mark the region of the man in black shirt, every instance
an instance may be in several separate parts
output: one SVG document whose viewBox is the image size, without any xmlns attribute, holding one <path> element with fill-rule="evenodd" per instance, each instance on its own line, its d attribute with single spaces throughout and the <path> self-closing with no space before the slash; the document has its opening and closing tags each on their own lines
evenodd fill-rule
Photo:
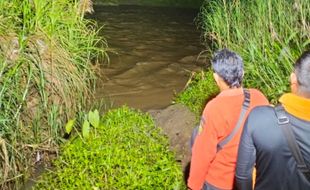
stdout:
<svg viewBox="0 0 310 190">
<path fill-rule="evenodd" d="M 239 146 L 238 157 L 236 172 L 236 188 L 242 190 L 251 190 L 253 186 L 252 177 L 252 172 L 255 165 L 257 171 L 256 176 L 256 181 L 254 187 L 255 190 L 310 190 L 310 182 L 301 170 L 297 168 L 297 163 L 291 148 L 289 147 L 287 139 L 284 132 L 279 123 L 281 123 L 274 107 L 268 106 L 260 106 L 252 110 L 247 119 L 244 128 Z M 296 141 L 306 165 L 309 169 L 310 163 L 310 51 L 306 51 L 296 62 L 294 71 L 291 75 L 291 93 L 284 94 L 279 101 L 283 107 L 289 121 L 289 126 L 295 136 L 294 143 Z"/>
</svg>

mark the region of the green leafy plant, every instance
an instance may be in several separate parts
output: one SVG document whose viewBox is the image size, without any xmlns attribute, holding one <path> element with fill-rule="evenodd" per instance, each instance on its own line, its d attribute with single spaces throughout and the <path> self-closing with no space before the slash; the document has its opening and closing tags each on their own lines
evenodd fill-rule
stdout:
<svg viewBox="0 0 310 190">
<path fill-rule="evenodd" d="M 87 139 L 88 137 L 89 139 L 90 122 L 89 124 L 88 120 L 85 120 L 83 123 L 82 129 L 82 133 L 83 137 Z"/>
<path fill-rule="evenodd" d="M 89 111 L 88 114 L 85 114 L 82 126 L 82 135 L 85 139 L 89 138 L 89 134 L 91 129 L 90 128 L 91 126 L 95 128 L 95 129 L 99 127 L 100 121 L 99 111 L 97 109 L 93 111 Z M 70 119 L 65 126 L 65 130 L 67 135 L 71 134 L 71 132 L 74 126 L 76 119 Z"/>
<path fill-rule="evenodd" d="M 118 189 L 169 189 L 173 190 L 186 189 L 184 184 L 180 165 L 175 160 L 174 154 L 169 150 L 167 138 L 162 133 L 160 128 L 155 127 L 152 118 L 148 115 L 131 109 L 127 107 L 124 107 L 107 112 L 102 118 L 96 130 L 89 130 L 89 138 L 85 138 L 73 137 L 67 144 L 62 147 L 61 155 L 54 163 L 54 169 L 44 174 L 37 184 L 34 189 L 105 189 L 109 190 Z"/>
<path fill-rule="evenodd" d="M 75 123 L 75 119 L 72 119 L 68 121 L 65 127 L 65 130 L 67 134 L 70 134 L 73 128 Z"/>
<path fill-rule="evenodd" d="M 88 115 L 88 120 L 89 120 L 91 125 L 95 128 L 99 127 L 100 118 L 98 110 L 93 110 L 95 111 L 90 111 Z"/>
</svg>

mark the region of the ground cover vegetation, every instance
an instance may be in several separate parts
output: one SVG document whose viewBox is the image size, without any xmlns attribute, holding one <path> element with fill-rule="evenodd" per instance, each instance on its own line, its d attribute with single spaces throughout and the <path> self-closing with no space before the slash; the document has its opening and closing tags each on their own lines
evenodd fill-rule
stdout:
<svg viewBox="0 0 310 190">
<path fill-rule="evenodd" d="M 84 121 L 82 133 L 75 136 L 67 143 L 62 148 L 62 155 L 54 162 L 55 166 L 53 170 L 44 174 L 35 187 L 35 189 L 105 189 L 109 190 L 118 189 L 186 189 L 184 184 L 180 165 L 176 163 L 174 154 L 169 149 L 169 145 L 167 139 L 159 128 L 154 126 L 154 122 L 150 115 L 123 106 L 122 108 L 111 110 L 106 113 L 99 119 L 98 111 L 90 112 Z M 72 128 L 72 123 L 66 126 L 69 132 Z"/>
<path fill-rule="evenodd" d="M 217 86 L 213 77 L 213 71 L 211 70 L 206 70 L 208 71 L 203 71 L 196 73 L 192 73 L 192 75 L 185 88 L 181 93 L 177 94 L 175 99 L 174 102 L 176 103 L 180 103 L 186 106 L 198 117 L 201 115 L 205 105 L 207 101 L 208 101 L 213 98 L 218 94 L 219 90 Z"/>
<path fill-rule="evenodd" d="M 310 0 L 279 0 L 259 1 L 237 0 L 233 1 L 227 0 L 206 0 L 201 8 L 200 15 L 198 19 L 200 27 L 203 28 L 206 44 L 211 44 L 212 51 L 225 47 L 232 49 L 241 55 L 245 63 L 245 86 L 261 89 L 268 97 L 272 103 L 276 103 L 280 95 L 284 92 L 289 91 L 289 75 L 292 70 L 292 65 L 296 59 L 305 49 L 309 49 L 310 43 Z"/>
<path fill-rule="evenodd" d="M 34 162 L 38 161 L 48 153 L 58 153 L 58 144 L 62 141 L 63 131 L 63 126 L 69 118 L 73 117 L 86 105 L 86 101 L 90 94 L 95 75 L 91 61 L 96 59 L 100 55 L 105 56 L 105 45 L 103 40 L 98 38 L 95 24 L 91 21 L 84 19 L 84 13 L 91 10 L 91 1 L 63 0 L 0 0 L 0 7 L 0 175 L 0 189 L 16 189 L 20 186 L 20 182 L 27 176 L 26 172 Z"/>
</svg>

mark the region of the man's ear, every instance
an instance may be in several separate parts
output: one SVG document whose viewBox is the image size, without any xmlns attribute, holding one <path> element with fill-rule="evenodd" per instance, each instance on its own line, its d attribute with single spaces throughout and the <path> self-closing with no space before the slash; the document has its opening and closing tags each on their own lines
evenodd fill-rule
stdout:
<svg viewBox="0 0 310 190">
<path fill-rule="evenodd" d="M 293 72 L 292 74 L 291 72 L 290 79 L 291 84 L 293 84 L 297 83 L 297 77 L 295 73 Z"/>
<path fill-rule="evenodd" d="M 291 91 L 294 93 L 296 93 L 298 89 L 298 82 L 296 74 L 294 72 L 292 73 L 291 73 L 290 77 Z"/>
<path fill-rule="evenodd" d="M 213 77 L 218 86 L 219 86 L 220 82 L 219 79 L 220 81 L 220 79 L 217 73 L 213 73 Z"/>
</svg>

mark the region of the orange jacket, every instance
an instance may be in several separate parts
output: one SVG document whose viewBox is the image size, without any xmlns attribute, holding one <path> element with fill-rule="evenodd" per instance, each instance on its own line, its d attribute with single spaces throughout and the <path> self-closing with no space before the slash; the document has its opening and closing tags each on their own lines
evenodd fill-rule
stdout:
<svg viewBox="0 0 310 190">
<path fill-rule="evenodd" d="M 233 185 L 237 156 L 237 151 L 242 130 L 242 126 L 238 132 L 230 142 L 224 146 L 224 148 L 217 153 L 217 144 L 229 134 L 233 129 L 238 121 L 241 110 L 244 97 L 242 89 L 229 89 L 222 92 L 207 104 L 202 115 L 201 130 L 196 139 L 193 145 L 189 179 L 188 180 L 188 185 L 192 190 L 201 190 L 205 181 L 206 181 L 210 184 L 220 189 L 232 189 Z M 260 91 L 254 89 L 250 89 L 251 101 L 247 114 L 248 114 L 253 107 L 260 105 L 268 105 L 268 101 Z"/>
</svg>

